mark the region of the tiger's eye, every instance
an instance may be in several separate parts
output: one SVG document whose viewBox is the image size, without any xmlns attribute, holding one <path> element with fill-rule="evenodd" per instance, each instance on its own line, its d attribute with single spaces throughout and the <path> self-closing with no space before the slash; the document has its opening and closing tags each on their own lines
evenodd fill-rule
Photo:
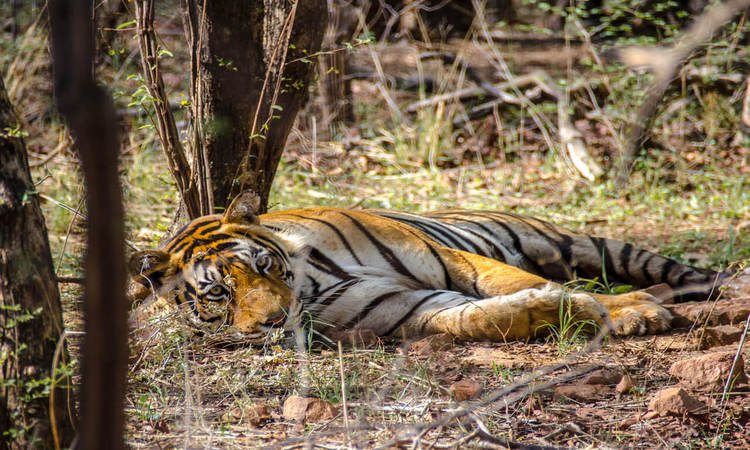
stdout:
<svg viewBox="0 0 750 450">
<path fill-rule="evenodd" d="M 224 293 L 224 289 L 222 286 L 218 285 L 217 285 L 213 287 L 209 290 L 209 292 L 210 294 L 218 296 L 218 295 L 222 295 Z"/>
</svg>

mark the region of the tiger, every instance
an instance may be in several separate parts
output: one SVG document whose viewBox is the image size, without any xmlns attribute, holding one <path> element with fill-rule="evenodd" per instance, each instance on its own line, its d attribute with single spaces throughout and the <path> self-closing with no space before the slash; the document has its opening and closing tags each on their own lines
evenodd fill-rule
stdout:
<svg viewBox="0 0 750 450">
<path fill-rule="evenodd" d="M 705 298 L 727 276 L 723 272 L 693 267 L 621 241 L 577 234 L 547 222 L 509 212 L 453 210 L 417 214 L 384 210 L 357 210 L 320 207 L 256 214 L 259 199 L 248 192 L 237 197 L 223 213 L 195 218 L 173 236 L 163 248 L 139 251 L 130 258 L 129 269 L 142 298 L 184 309 L 193 320 L 214 330 L 224 326 L 241 334 L 248 343 L 261 342 L 275 330 L 287 329 L 301 317 L 310 317 L 306 323 L 322 335 L 338 330 L 367 330 L 384 337 L 418 338 L 444 332 L 462 341 L 502 341 L 530 339 L 541 335 L 551 325 L 559 324 L 562 305 L 568 307 L 573 318 L 618 335 L 641 335 L 668 331 L 672 317 L 654 296 L 642 290 L 616 294 L 589 292 L 564 284 L 574 279 L 606 277 L 609 283 L 625 283 L 639 289 L 665 282 L 677 292 L 686 290 Z"/>
</svg>

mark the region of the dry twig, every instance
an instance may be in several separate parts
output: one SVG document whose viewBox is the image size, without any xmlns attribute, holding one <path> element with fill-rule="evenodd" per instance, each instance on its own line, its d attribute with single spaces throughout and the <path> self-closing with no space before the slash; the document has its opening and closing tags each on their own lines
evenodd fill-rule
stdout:
<svg viewBox="0 0 750 450">
<path fill-rule="evenodd" d="M 149 94 L 154 98 L 154 106 L 158 125 L 157 129 L 168 164 L 184 203 L 188 214 L 192 218 L 212 212 L 201 208 L 205 206 L 200 202 L 199 193 L 200 188 L 192 183 L 192 170 L 188 162 L 180 140 L 175 120 L 170 108 L 159 66 L 158 47 L 154 27 L 154 2 L 150 0 L 139 0 L 135 2 L 136 10 L 137 32 L 142 65 L 142 69 Z M 199 177 L 201 182 L 205 183 L 205 177 Z"/>
</svg>

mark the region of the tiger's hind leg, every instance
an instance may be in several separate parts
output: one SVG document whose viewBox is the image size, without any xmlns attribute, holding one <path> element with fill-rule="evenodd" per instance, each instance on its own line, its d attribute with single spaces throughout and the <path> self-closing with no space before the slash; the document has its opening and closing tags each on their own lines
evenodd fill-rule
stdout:
<svg viewBox="0 0 750 450">
<path fill-rule="evenodd" d="M 522 290 L 512 294 L 476 300 L 467 299 L 465 303 L 455 306 L 439 309 L 423 309 L 410 324 L 405 324 L 407 334 L 423 334 L 448 333 L 460 339 L 500 341 L 526 339 L 542 333 L 547 324 L 558 325 L 561 302 L 570 301 L 575 320 L 591 320 L 601 327 L 605 327 L 608 320 L 608 310 L 588 294 L 571 292 L 551 283 L 542 288 L 531 288 Z"/>
</svg>

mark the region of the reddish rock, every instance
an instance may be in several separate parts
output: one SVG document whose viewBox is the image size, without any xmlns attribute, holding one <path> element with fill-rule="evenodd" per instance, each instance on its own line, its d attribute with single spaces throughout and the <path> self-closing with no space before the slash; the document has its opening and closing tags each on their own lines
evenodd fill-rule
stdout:
<svg viewBox="0 0 750 450">
<path fill-rule="evenodd" d="M 243 421 L 255 427 L 259 427 L 263 424 L 272 420 L 272 409 L 268 405 L 262 404 L 257 404 L 244 409 Z"/>
<path fill-rule="evenodd" d="M 700 341 L 699 345 L 701 349 L 706 349 L 719 346 L 732 344 L 739 341 L 744 329 L 729 325 L 721 325 L 714 327 L 708 327 L 703 330 L 698 330 L 697 334 L 700 336 Z"/>
<path fill-rule="evenodd" d="M 286 419 L 298 421 L 315 422 L 330 420 L 337 416 L 339 412 L 337 408 L 327 401 L 319 399 L 303 397 L 292 395 L 284 402 L 283 409 L 283 415 Z"/>
<path fill-rule="evenodd" d="M 600 384 L 581 384 L 577 385 L 563 385 L 555 387 L 553 398 L 556 400 L 563 398 L 584 402 L 599 399 L 610 393 L 611 393 L 611 388 Z"/>
<path fill-rule="evenodd" d="M 431 335 L 411 344 L 408 352 L 420 356 L 429 356 L 435 352 L 447 350 L 453 348 L 454 344 L 454 339 L 452 335 L 445 333 L 441 333 L 437 334 Z"/>
<path fill-rule="evenodd" d="M 688 327 L 695 323 L 701 324 L 706 323 L 710 326 L 714 326 L 730 324 L 738 324 L 746 319 L 750 311 L 750 297 L 746 298 L 737 298 L 715 302 L 683 303 L 665 306 L 673 315 L 672 325 L 676 327 Z"/>
<path fill-rule="evenodd" d="M 630 392 L 635 386 L 633 378 L 629 374 L 624 374 L 616 386 L 615 389 L 618 394 L 624 394 Z"/>
<path fill-rule="evenodd" d="M 690 389 L 702 391 L 722 391 L 730 372 L 734 358 L 734 352 L 715 352 L 676 362 L 670 368 L 669 373 L 679 379 L 680 384 Z M 731 375 L 733 379 L 733 386 L 737 386 L 748 382 L 744 370 L 744 361 L 740 355 Z"/>
<path fill-rule="evenodd" d="M 612 368 L 601 368 L 590 373 L 582 380 L 582 384 L 595 385 L 615 385 L 622 377 L 622 371 Z"/>
<path fill-rule="evenodd" d="M 661 416 L 666 416 L 671 415 L 678 416 L 682 416 L 686 414 L 704 414 L 708 411 L 706 405 L 688 394 L 685 390 L 679 387 L 673 387 L 660 390 L 653 396 L 649 404 L 649 410 Z"/>
<path fill-rule="evenodd" d="M 729 282 L 726 285 L 725 295 L 730 298 L 750 297 L 750 268 L 746 268 L 743 272 L 737 275 Z"/>
<path fill-rule="evenodd" d="M 452 397 L 455 401 L 460 401 L 471 400 L 477 398 L 481 395 L 483 388 L 477 381 L 469 379 L 464 379 L 452 384 L 449 389 Z"/>
</svg>

